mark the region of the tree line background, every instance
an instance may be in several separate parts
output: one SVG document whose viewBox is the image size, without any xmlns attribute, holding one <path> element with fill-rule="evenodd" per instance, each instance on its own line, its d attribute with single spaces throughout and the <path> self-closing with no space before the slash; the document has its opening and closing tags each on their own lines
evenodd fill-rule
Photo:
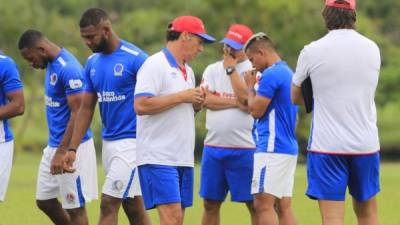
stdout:
<svg viewBox="0 0 400 225">
<path fill-rule="evenodd" d="M 323 36 L 326 32 L 321 15 L 324 0 L 191 0 L 187 1 L 173 0 L 36 0 L 0 0 L 0 49 L 15 60 L 18 64 L 25 87 L 26 109 L 24 116 L 11 120 L 15 138 L 16 151 L 29 151 L 40 152 L 47 143 L 47 129 L 44 108 L 44 71 L 36 71 L 30 68 L 20 55 L 17 46 L 19 36 L 28 28 L 34 28 L 42 31 L 51 40 L 72 52 L 83 64 L 91 53 L 80 38 L 78 22 L 82 13 L 89 7 L 101 7 L 109 13 L 115 30 L 122 39 L 132 42 L 150 54 L 157 52 L 164 46 L 165 33 L 167 25 L 172 19 L 179 15 L 192 14 L 203 19 L 208 33 L 221 40 L 231 23 L 242 23 L 251 27 L 254 32 L 263 31 L 271 36 L 281 56 L 294 70 L 299 52 L 306 44 Z M 398 117 L 400 110 L 400 50 L 400 0 L 359 0 L 357 7 L 357 30 L 376 42 L 381 50 L 382 66 L 376 98 L 378 110 L 378 122 L 383 156 L 388 159 L 400 158 L 400 121 Z M 199 82 L 203 71 L 207 65 L 221 59 L 221 44 L 205 45 L 205 51 L 191 63 L 197 78 Z M 297 132 L 299 143 L 303 154 L 308 139 L 310 116 L 306 115 L 302 108 Z M 196 117 L 196 154 L 200 155 L 205 134 L 205 115 L 204 111 Z M 102 125 L 97 112 L 92 127 L 98 152 L 100 152 L 101 140 L 100 130 Z"/>
</svg>

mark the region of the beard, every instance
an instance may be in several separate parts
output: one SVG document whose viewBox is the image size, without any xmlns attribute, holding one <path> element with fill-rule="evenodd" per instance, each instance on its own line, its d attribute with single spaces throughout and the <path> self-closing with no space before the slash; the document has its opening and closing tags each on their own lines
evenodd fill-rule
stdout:
<svg viewBox="0 0 400 225">
<path fill-rule="evenodd" d="M 103 37 L 102 37 L 98 45 L 94 46 L 92 50 L 95 54 L 96 53 L 102 52 L 107 48 L 108 44 L 107 40 Z"/>
</svg>

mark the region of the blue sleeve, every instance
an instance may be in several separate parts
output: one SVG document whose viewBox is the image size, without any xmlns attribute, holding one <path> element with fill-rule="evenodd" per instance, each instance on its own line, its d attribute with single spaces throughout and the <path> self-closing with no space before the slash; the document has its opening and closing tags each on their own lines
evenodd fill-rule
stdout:
<svg viewBox="0 0 400 225">
<path fill-rule="evenodd" d="M 17 66 L 12 59 L 6 58 L 3 64 L 4 65 L 0 65 L 1 69 L 0 76 L 0 84 L 2 87 L 5 93 L 9 93 L 23 88 L 22 82 L 21 82 L 18 69 Z"/>
<path fill-rule="evenodd" d="M 265 97 L 272 99 L 279 88 L 281 83 L 281 80 L 278 71 L 274 70 L 267 70 L 265 71 L 264 71 L 259 82 L 259 87 L 257 91 L 257 95 Z"/>
<path fill-rule="evenodd" d="M 69 65 L 64 68 L 62 72 L 62 76 L 64 88 L 66 95 L 70 95 L 83 92 L 84 91 L 83 82 L 84 84 L 83 77 L 83 69 L 81 66 L 77 65 Z"/>
<path fill-rule="evenodd" d="M 139 55 L 136 57 L 135 58 L 135 59 L 132 64 L 132 70 L 134 75 L 135 75 L 136 77 L 137 73 L 141 67 L 148 57 L 148 56 L 145 52 L 141 51 Z"/>
<path fill-rule="evenodd" d="M 84 84 L 84 91 L 87 92 L 95 93 L 95 91 L 93 87 L 92 81 L 90 77 L 91 70 L 92 70 L 90 61 L 88 60 L 85 67 L 83 75 Z"/>
</svg>

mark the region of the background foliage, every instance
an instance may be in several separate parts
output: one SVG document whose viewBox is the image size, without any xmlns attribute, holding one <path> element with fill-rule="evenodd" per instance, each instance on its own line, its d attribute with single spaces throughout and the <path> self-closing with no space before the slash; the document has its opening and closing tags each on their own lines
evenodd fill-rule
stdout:
<svg viewBox="0 0 400 225">
<path fill-rule="evenodd" d="M 164 45 L 164 37 L 167 24 L 177 15 L 190 14 L 198 16 L 205 22 L 208 32 L 218 38 L 222 38 L 228 26 L 233 23 L 241 23 L 249 25 L 255 32 L 260 31 L 267 32 L 274 40 L 283 59 L 287 61 L 291 67 L 295 68 L 297 57 L 303 46 L 327 33 L 320 15 L 324 0 L 192 0 L 188 1 L 170 0 L 137 0 L 131 1 L 117 0 L 0 0 L 0 49 L 15 59 L 19 66 L 24 84 L 27 105 L 25 115 L 12 121 L 16 140 L 17 150 L 40 151 L 47 143 L 47 129 L 45 121 L 43 93 L 43 71 L 34 71 L 24 62 L 17 49 L 17 42 L 20 34 L 29 27 L 41 30 L 53 41 L 74 53 L 83 64 L 90 52 L 80 39 L 78 23 L 81 14 L 89 7 L 102 7 L 108 11 L 113 21 L 114 28 L 121 38 L 134 43 L 152 55 Z M 376 98 L 378 109 L 382 152 L 387 156 L 397 155 L 400 142 L 400 121 L 397 117 L 400 110 L 400 93 L 397 87 L 400 83 L 400 18 L 397 14 L 400 10 L 400 1 L 394 0 L 362 0 L 358 1 L 357 28 L 360 32 L 375 41 L 381 47 L 382 67 Z M 206 47 L 204 52 L 192 64 L 199 81 L 203 70 L 209 64 L 221 58 L 221 47 L 218 43 Z M 308 137 L 309 119 L 302 111 L 297 133 L 303 150 Z M 197 152 L 201 152 L 201 147 L 205 132 L 204 122 L 205 116 L 204 112 L 197 116 Z M 100 136 L 101 122 L 97 116 L 92 124 L 97 145 L 101 140 Z"/>
</svg>

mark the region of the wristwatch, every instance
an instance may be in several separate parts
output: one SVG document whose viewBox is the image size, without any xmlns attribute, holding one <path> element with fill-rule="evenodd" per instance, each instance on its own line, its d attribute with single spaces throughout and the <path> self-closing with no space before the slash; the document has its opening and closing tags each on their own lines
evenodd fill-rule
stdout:
<svg viewBox="0 0 400 225">
<path fill-rule="evenodd" d="M 229 76 L 236 70 L 234 66 L 229 66 L 224 70 L 226 70 L 226 74 Z"/>
<path fill-rule="evenodd" d="M 78 149 L 71 148 L 70 147 L 67 151 L 71 152 L 75 152 L 76 154 L 77 150 Z"/>
</svg>

